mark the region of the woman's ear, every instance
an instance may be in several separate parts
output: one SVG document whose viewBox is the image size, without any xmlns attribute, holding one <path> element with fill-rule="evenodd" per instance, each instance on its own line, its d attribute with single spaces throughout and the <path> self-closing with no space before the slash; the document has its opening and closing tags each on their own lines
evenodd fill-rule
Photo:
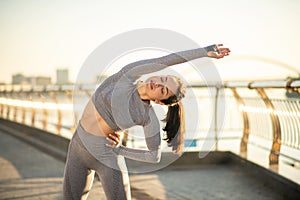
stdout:
<svg viewBox="0 0 300 200">
<path fill-rule="evenodd" d="M 165 105 L 164 103 L 159 100 L 157 100 L 154 101 L 156 104 Z"/>
</svg>

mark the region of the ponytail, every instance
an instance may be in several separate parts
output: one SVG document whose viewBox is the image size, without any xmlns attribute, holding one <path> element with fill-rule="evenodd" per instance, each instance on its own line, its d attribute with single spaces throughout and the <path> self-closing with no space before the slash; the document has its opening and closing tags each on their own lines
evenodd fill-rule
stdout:
<svg viewBox="0 0 300 200">
<path fill-rule="evenodd" d="M 164 128 L 163 129 L 166 133 L 166 138 L 163 139 L 166 140 L 168 144 L 168 146 L 172 146 L 172 149 L 175 154 L 181 155 L 182 153 L 184 140 L 183 135 L 185 131 L 185 122 L 183 105 L 181 101 L 180 101 L 174 105 L 169 105 L 167 115 L 165 119 L 166 124 Z"/>
<path fill-rule="evenodd" d="M 164 130 L 166 134 L 164 140 L 166 140 L 168 144 L 168 146 L 172 147 L 173 152 L 178 155 L 181 155 L 183 150 L 184 137 L 183 137 L 185 130 L 185 121 L 183 105 L 181 101 L 181 99 L 185 96 L 186 88 L 182 81 L 178 77 L 174 76 L 173 76 L 177 81 L 179 86 L 178 89 L 175 94 L 169 97 L 168 99 L 160 100 L 161 103 L 168 106 L 168 111 L 166 117 L 163 121 L 167 123 L 163 129 Z"/>
</svg>

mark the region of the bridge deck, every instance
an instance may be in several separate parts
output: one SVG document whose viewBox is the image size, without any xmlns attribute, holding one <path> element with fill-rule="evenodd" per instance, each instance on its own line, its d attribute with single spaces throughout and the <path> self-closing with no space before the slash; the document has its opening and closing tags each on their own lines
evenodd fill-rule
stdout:
<svg viewBox="0 0 300 200">
<path fill-rule="evenodd" d="M 170 167 L 151 173 L 135 175 L 131 175 L 130 178 L 133 199 L 218 199 L 254 199 L 258 200 L 263 199 L 287 199 L 287 193 L 273 188 L 265 178 L 258 173 L 245 168 L 241 165 L 232 163 L 226 164 L 212 164 L 186 165 L 178 167 Z M 20 140 L 1 129 L 0 130 L 0 199 L 60 199 L 61 197 L 64 162 L 49 155 Z M 96 179 L 93 188 L 88 199 L 105 199 L 100 182 Z"/>
</svg>

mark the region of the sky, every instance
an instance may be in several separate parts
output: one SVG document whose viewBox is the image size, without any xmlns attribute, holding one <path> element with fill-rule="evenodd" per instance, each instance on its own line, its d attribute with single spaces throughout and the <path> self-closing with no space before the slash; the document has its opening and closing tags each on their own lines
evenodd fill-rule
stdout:
<svg viewBox="0 0 300 200">
<path fill-rule="evenodd" d="M 214 61 L 223 80 L 230 80 L 283 79 L 288 76 L 298 76 L 300 72 L 300 28 L 299 24 L 300 18 L 300 1 L 296 0 L 208 0 L 204 1 L 200 0 L 154 0 L 150 1 L 140 0 L 128 0 L 124 1 L 110 0 L 51 0 L 0 0 L 0 82 L 10 83 L 12 74 L 22 73 L 26 76 L 51 76 L 54 83 L 57 69 L 69 68 L 70 74 L 70 81 L 75 80 L 82 65 L 89 55 L 101 44 L 116 35 L 136 29 L 149 28 L 168 29 L 187 36 L 202 46 L 218 43 L 222 43 L 231 49 L 231 57 Z"/>
</svg>

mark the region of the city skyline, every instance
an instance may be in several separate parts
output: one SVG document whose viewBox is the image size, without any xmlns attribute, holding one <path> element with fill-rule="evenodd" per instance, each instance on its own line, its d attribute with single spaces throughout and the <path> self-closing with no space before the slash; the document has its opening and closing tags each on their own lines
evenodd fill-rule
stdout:
<svg viewBox="0 0 300 200">
<path fill-rule="evenodd" d="M 56 69 L 56 76 L 54 81 L 51 76 L 37 74 L 33 76 L 32 75 L 28 75 L 24 73 L 20 73 L 12 74 L 10 83 L 1 83 L 4 84 L 8 84 L 31 85 L 50 85 L 54 84 L 58 85 L 69 84 L 73 84 L 69 79 L 69 69 L 64 68 L 62 69 Z"/>
<path fill-rule="evenodd" d="M 1 83 L 0 81 L 0 85 L 33 85 L 31 86 L 38 85 L 65 85 L 74 84 L 76 83 L 70 80 L 69 79 L 69 69 L 64 68 L 62 69 L 56 69 L 56 76 L 54 80 L 53 81 L 53 77 L 49 77 L 51 76 L 37 74 L 33 76 L 25 73 L 20 73 L 12 74 L 11 77 L 11 81 L 8 83 Z M 99 75 L 95 74 L 95 76 L 91 77 L 91 81 L 86 84 L 94 83 L 96 84 L 103 81 L 104 80 L 109 76 L 105 75 Z"/>
<path fill-rule="evenodd" d="M 40 75 L 49 75 L 54 80 L 56 67 L 66 66 L 70 72 L 70 81 L 75 82 L 82 65 L 89 55 L 101 44 L 116 35 L 136 29 L 149 28 L 168 29 L 187 36 L 202 46 L 214 43 L 223 43 L 232 49 L 231 57 L 215 63 L 220 74 L 224 80 L 245 79 L 259 78 L 264 79 L 281 78 L 300 75 L 300 59 L 297 54 L 300 50 L 300 37 L 300 27 L 298 27 L 300 2 L 293 0 L 286 1 L 280 0 L 274 1 L 270 0 L 256 1 L 200 1 L 193 0 L 188 3 L 180 1 L 156 1 L 146 2 L 131 0 L 125 2 L 107 1 L 82 1 L 78 0 L 70 2 L 66 1 L 59 1 L 49 2 L 33 0 L 21 1 L 14 0 L 10 1 L 4 0 L 0 2 L 0 25 L 1 29 L 0 48 L 0 82 L 9 83 L 12 74 L 25 73 L 31 76 Z M 151 55 L 145 55 L 136 59 L 146 59 Z"/>
</svg>

